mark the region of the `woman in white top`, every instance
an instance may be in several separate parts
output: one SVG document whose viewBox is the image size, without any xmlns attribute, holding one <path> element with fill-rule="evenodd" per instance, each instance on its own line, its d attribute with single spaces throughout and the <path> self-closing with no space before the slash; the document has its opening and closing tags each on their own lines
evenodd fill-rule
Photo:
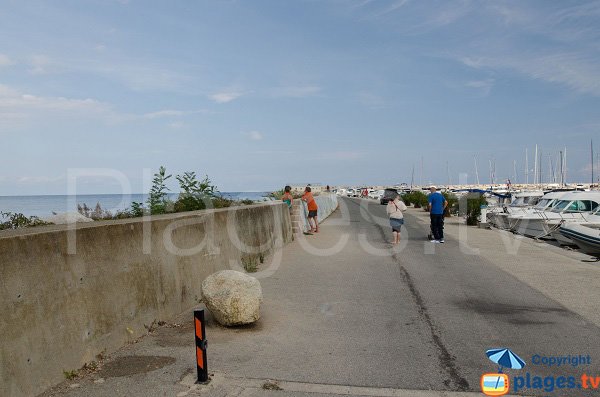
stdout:
<svg viewBox="0 0 600 397">
<path fill-rule="evenodd" d="M 394 199 L 388 202 L 386 210 L 390 220 L 390 224 L 392 228 L 393 238 L 393 244 L 399 244 L 400 240 L 401 227 L 404 223 L 403 215 L 402 211 L 405 211 L 407 208 L 403 201 L 400 200 L 400 196 L 397 194 Z"/>
</svg>

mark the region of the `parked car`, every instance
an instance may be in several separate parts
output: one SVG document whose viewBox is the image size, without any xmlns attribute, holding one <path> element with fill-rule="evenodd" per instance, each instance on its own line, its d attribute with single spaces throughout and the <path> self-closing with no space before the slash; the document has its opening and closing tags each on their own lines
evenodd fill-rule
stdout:
<svg viewBox="0 0 600 397">
<path fill-rule="evenodd" d="M 377 199 L 379 198 L 377 190 L 370 189 L 368 195 L 369 198 L 373 199 Z"/>
<path fill-rule="evenodd" d="M 347 189 L 346 193 L 347 197 L 356 197 L 356 194 L 354 189 L 350 188 L 351 189 Z"/>
<path fill-rule="evenodd" d="M 380 199 L 380 204 L 383 205 L 387 205 L 389 201 L 393 200 L 399 192 L 395 189 L 391 188 L 386 188 L 383 193 L 382 197 Z"/>
</svg>

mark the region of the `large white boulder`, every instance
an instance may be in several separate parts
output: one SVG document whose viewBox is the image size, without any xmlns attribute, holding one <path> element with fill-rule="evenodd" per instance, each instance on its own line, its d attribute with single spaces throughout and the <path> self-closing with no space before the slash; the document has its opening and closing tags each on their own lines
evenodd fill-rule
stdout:
<svg viewBox="0 0 600 397">
<path fill-rule="evenodd" d="M 230 326 L 248 324 L 256 322 L 260 317 L 260 305 L 262 302 L 262 290 L 258 279 L 241 272 L 230 270 L 224 270 L 213 274 L 206 278 L 202 284 L 202 294 L 204 303 L 219 323 L 226 326 Z"/>
</svg>

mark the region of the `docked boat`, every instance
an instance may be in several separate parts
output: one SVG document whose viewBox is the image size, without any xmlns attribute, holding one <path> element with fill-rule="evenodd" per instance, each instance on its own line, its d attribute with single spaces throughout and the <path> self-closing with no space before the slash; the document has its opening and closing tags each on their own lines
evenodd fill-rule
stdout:
<svg viewBox="0 0 600 397">
<path fill-rule="evenodd" d="M 572 241 L 584 252 L 593 255 L 600 256 L 600 220 L 592 222 L 584 222 L 580 223 L 576 222 L 571 222 L 562 224 L 559 229 L 561 234 Z M 596 218 L 600 218 L 600 210 L 596 212 Z"/>
<path fill-rule="evenodd" d="M 509 229 L 510 225 L 508 220 L 510 215 L 513 213 L 520 212 L 524 209 L 531 208 L 537 204 L 538 202 L 545 194 L 541 191 L 526 191 L 515 194 L 513 201 L 508 205 L 494 208 L 492 211 L 488 210 L 487 219 L 488 223 L 500 229 Z"/>
<path fill-rule="evenodd" d="M 562 191 L 554 191 L 544 194 L 535 206 L 516 209 L 508 216 L 509 229 L 513 232 L 518 234 L 525 235 L 529 217 L 536 216 L 541 217 L 540 212 L 547 211 L 551 209 L 566 192 Z"/>
<path fill-rule="evenodd" d="M 549 225 L 553 231 L 552 236 L 562 245 L 578 245 L 576 241 L 570 237 L 569 233 L 576 233 L 569 228 L 568 227 L 566 232 L 563 232 L 563 226 L 573 226 L 577 224 L 584 226 L 584 228 L 574 228 L 580 231 L 578 233 L 585 232 L 591 233 L 592 238 L 594 235 L 594 230 L 588 230 L 589 228 L 596 229 L 595 225 L 600 225 L 600 206 L 598 206 L 594 212 L 582 215 L 583 220 L 563 220 L 559 222 L 555 221 L 549 222 Z"/>
<path fill-rule="evenodd" d="M 517 233 L 530 237 L 537 238 L 552 238 L 552 232 L 558 230 L 562 221 L 566 222 L 573 221 L 579 221 L 586 222 L 584 214 L 589 214 L 597 208 L 600 204 L 600 191 L 572 191 L 563 194 L 551 208 L 544 211 L 536 211 L 532 213 L 513 218 L 513 229 Z"/>
</svg>

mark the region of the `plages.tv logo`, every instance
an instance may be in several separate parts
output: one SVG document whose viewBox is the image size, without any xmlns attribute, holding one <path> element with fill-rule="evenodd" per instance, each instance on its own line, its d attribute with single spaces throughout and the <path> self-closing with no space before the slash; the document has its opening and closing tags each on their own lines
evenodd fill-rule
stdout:
<svg viewBox="0 0 600 397">
<path fill-rule="evenodd" d="M 501 396 L 507 394 L 510 389 L 510 381 L 508 376 L 502 372 L 503 368 L 518 369 L 525 367 L 525 362 L 518 356 L 509 349 L 505 348 L 501 348 L 497 349 L 490 349 L 485 352 L 488 358 L 499 366 L 498 373 L 487 373 L 482 375 L 481 380 L 481 389 L 484 394 L 490 396 Z"/>
</svg>

